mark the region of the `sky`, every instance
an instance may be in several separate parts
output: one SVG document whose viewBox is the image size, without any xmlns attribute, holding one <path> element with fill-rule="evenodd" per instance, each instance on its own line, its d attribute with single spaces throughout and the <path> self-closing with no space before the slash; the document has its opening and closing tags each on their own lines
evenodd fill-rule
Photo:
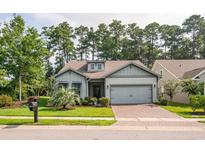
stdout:
<svg viewBox="0 0 205 154">
<path fill-rule="evenodd" d="M 47 26 L 56 25 L 60 23 L 60 22 L 67 21 L 71 26 L 76 27 L 80 25 L 83 25 L 96 28 L 98 24 L 102 23 L 106 23 L 107 24 L 111 23 L 113 19 L 121 20 L 124 24 L 132 23 L 134 22 L 138 24 L 141 28 L 145 27 L 148 24 L 152 22 L 157 22 L 160 24 L 168 24 L 181 25 L 185 19 L 192 15 L 191 13 L 128 13 L 117 13 L 113 14 L 109 13 L 68 13 L 64 14 L 60 13 L 27 13 L 23 14 L 17 14 L 22 16 L 26 22 L 27 25 L 36 27 L 40 31 L 42 27 Z M 8 14 L 0 13 L 0 23 L 2 23 L 11 19 L 13 14 Z M 200 14 L 205 17 L 205 13 L 204 14 Z"/>
</svg>

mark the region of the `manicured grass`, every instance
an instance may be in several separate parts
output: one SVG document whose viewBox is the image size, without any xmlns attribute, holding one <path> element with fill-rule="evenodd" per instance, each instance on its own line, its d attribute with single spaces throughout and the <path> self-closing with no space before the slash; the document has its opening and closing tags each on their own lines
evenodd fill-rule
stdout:
<svg viewBox="0 0 205 154">
<path fill-rule="evenodd" d="M 60 117 L 114 117 L 114 115 L 111 108 L 101 107 L 87 107 L 81 106 L 74 108 L 76 109 L 61 111 L 63 110 L 58 110 L 54 108 L 50 107 L 46 107 L 47 102 L 50 97 L 41 96 L 38 101 L 39 107 L 39 116 L 43 117 L 44 116 L 53 117 L 51 116 Z M 29 110 L 27 105 L 22 106 L 17 108 L 5 108 L 7 109 L 0 108 L 0 116 L 33 116 L 33 112 Z"/>
<path fill-rule="evenodd" d="M 34 124 L 32 119 L 0 119 L 0 125 L 78 125 L 101 126 L 108 126 L 113 124 L 114 122 L 115 124 L 115 120 L 63 120 L 47 119 L 39 119 L 39 122 L 35 124 Z"/>
<path fill-rule="evenodd" d="M 62 111 L 51 107 L 39 107 L 39 116 L 45 116 L 52 117 L 50 116 L 63 117 L 114 117 L 114 115 L 111 108 L 101 107 L 75 107 L 77 108 L 70 110 L 66 110 Z M 27 106 L 26 105 L 21 107 L 8 109 L 0 109 L 0 116 L 33 116 L 33 112 L 29 110 Z"/>
<path fill-rule="evenodd" d="M 39 100 L 38 101 L 38 105 L 41 107 L 45 107 L 47 103 L 47 101 L 51 98 L 47 96 L 40 96 Z"/>
<path fill-rule="evenodd" d="M 163 108 L 170 111 L 175 113 L 185 118 L 205 118 L 205 115 L 194 115 L 190 105 L 188 104 L 174 103 L 170 103 L 170 105 L 166 106 L 160 106 Z M 194 113 L 198 113 L 197 112 L 199 113 L 204 111 L 200 109 L 199 109 Z"/>
</svg>

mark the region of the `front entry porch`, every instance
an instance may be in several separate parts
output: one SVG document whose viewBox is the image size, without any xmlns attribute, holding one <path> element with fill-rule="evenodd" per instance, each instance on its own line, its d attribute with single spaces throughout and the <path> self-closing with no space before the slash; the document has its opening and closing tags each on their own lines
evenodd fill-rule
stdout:
<svg viewBox="0 0 205 154">
<path fill-rule="evenodd" d="M 105 95 L 105 87 L 104 80 L 90 80 L 88 83 L 88 96 L 90 97 L 94 97 L 98 98 L 106 96 Z"/>
</svg>

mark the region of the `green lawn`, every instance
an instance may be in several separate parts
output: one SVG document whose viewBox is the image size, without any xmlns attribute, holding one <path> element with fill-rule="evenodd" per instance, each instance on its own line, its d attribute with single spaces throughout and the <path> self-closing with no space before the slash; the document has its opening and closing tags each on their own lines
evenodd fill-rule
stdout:
<svg viewBox="0 0 205 154">
<path fill-rule="evenodd" d="M 39 116 L 43 117 L 44 116 L 53 117 L 51 116 L 62 117 L 114 117 L 114 115 L 111 108 L 101 107 L 89 107 L 79 106 L 75 108 L 76 109 L 61 111 L 63 110 L 58 110 L 54 108 L 50 107 L 45 107 L 49 97 L 47 97 L 41 96 L 38 102 L 39 102 Z M 6 109 L 0 108 L 0 116 L 33 116 L 33 112 L 29 110 L 27 105 L 22 106 L 17 108 L 8 108 Z"/>
<path fill-rule="evenodd" d="M 172 103 L 168 106 L 160 106 L 163 108 L 170 111 L 175 113 L 185 118 L 205 118 L 205 115 L 194 115 L 192 111 L 191 107 L 189 104 L 173 103 Z M 199 109 L 195 111 L 197 112 L 195 113 L 203 112 L 203 110 Z"/>
<path fill-rule="evenodd" d="M 47 116 L 52 117 L 50 116 L 63 117 L 114 117 L 114 115 L 111 108 L 101 107 L 76 107 L 75 109 L 69 110 L 63 110 L 65 111 L 58 110 L 54 108 L 48 107 L 39 107 L 39 116 Z M 33 112 L 29 110 L 27 106 L 22 106 L 22 107 L 11 109 L 0 109 L 0 116 L 33 116 Z"/>
<path fill-rule="evenodd" d="M 32 119 L 0 119 L 0 125 L 78 125 L 101 126 L 108 126 L 113 124 L 114 122 L 115 124 L 115 120 L 63 120 L 47 119 L 39 119 L 39 122 L 35 124 L 34 124 Z"/>
</svg>

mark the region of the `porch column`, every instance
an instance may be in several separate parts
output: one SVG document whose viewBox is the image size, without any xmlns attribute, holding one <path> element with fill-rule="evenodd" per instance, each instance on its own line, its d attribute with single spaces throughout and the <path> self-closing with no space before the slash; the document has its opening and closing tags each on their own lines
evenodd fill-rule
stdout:
<svg viewBox="0 0 205 154">
<path fill-rule="evenodd" d="M 204 84 L 204 96 L 205 94 L 205 82 Z"/>
<path fill-rule="evenodd" d="M 88 89 L 89 87 L 88 80 L 86 80 L 86 97 L 88 97 Z"/>
</svg>

